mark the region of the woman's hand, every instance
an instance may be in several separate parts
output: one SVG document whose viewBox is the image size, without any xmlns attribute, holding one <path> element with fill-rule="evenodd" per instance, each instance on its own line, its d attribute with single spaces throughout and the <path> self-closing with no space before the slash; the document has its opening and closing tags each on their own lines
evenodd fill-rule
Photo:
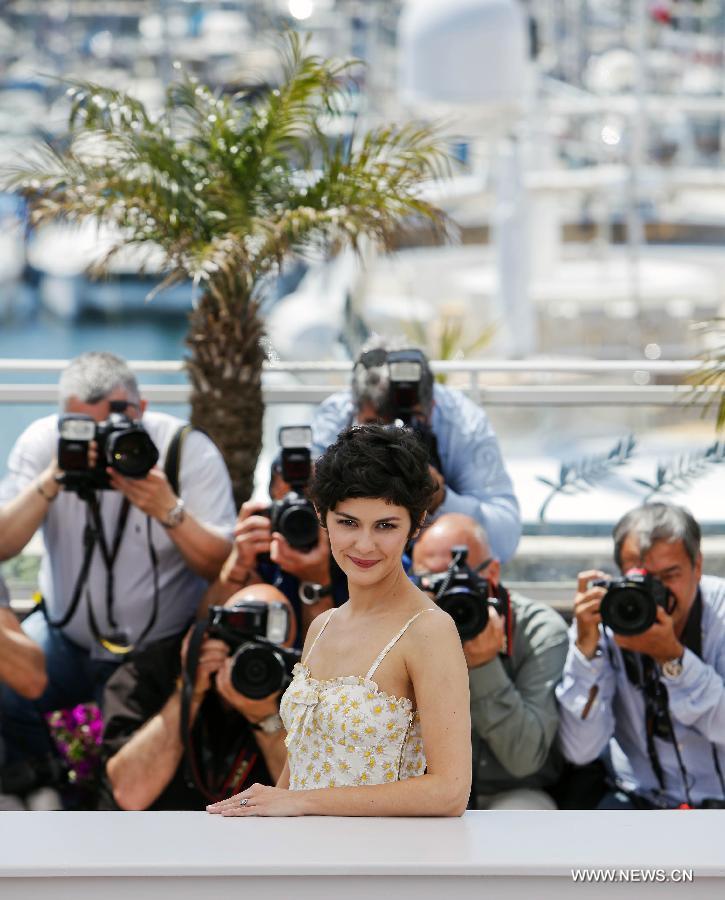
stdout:
<svg viewBox="0 0 725 900">
<path fill-rule="evenodd" d="M 249 788 L 225 800 L 206 806 L 207 811 L 212 814 L 219 814 L 226 817 L 243 816 L 295 816 L 304 815 L 304 797 L 305 791 L 295 791 L 258 784 L 254 784 Z M 247 804 L 241 804 L 245 799 Z"/>
</svg>

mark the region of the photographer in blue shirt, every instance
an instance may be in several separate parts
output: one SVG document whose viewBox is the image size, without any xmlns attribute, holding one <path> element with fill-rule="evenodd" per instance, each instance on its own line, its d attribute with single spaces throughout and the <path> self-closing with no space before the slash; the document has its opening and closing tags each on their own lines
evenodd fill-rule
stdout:
<svg viewBox="0 0 725 900">
<path fill-rule="evenodd" d="M 701 528 L 689 512 L 672 504 L 650 503 L 628 512 L 614 528 L 614 557 L 624 578 L 612 580 L 599 571 L 580 572 L 568 655 L 557 695 L 560 705 L 560 738 L 565 757 L 578 764 L 589 763 L 609 748 L 613 791 L 605 796 L 599 808 L 626 808 L 725 807 L 725 579 L 702 575 Z"/>
<path fill-rule="evenodd" d="M 434 518 L 445 513 L 463 513 L 474 519 L 485 528 L 494 555 L 504 563 L 515 554 L 521 532 L 520 511 L 511 480 L 504 466 L 497 438 L 485 412 L 458 390 L 435 383 L 427 358 L 420 350 L 406 348 L 406 343 L 387 341 L 377 336 L 366 344 L 355 362 L 350 390 L 334 394 L 319 405 L 312 422 L 314 455 L 318 456 L 336 439 L 340 431 L 354 423 L 391 422 L 398 420 L 416 429 L 429 446 L 432 475 L 440 486 L 429 511 Z M 418 377 L 410 373 L 417 367 Z"/>
</svg>

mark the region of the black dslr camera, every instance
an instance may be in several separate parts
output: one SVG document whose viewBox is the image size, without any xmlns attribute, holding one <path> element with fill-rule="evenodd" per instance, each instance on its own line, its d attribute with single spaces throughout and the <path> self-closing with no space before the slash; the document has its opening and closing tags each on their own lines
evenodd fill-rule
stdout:
<svg viewBox="0 0 725 900">
<path fill-rule="evenodd" d="M 311 454 L 312 432 L 308 426 L 288 426 L 279 429 L 279 442 L 281 449 L 281 476 L 293 488 L 283 499 L 272 502 L 268 508 L 259 513 L 270 518 L 272 531 L 281 533 L 292 547 L 303 552 L 308 552 L 318 544 L 319 525 L 313 504 L 303 494 L 304 489 L 309 481 L 312 469 Z"/>
<path fill-rule="evenodd" d="M 428 451 L 430 462 L 438 471 L 442 471 L 436 436 L 429 424 L 421 419 L 420 400 L 420 384 L 425 363 L 425 357 L 421 351 L 414 348 L 388 352 L 387 357 L 390 383 L 387 410 L 394 420 L 400 421 L 403 426 L 415 432 Z"/>
<path fill-rule="evenodd" d="M 288 607 L 282 601 L 266 602 L 251 599 L 237 602 L 233 607 L 211 606 L 209 612 L 207 635 L 225 642 L 233 652 L 231 676 L 231 682 L 237 692 L 252 699 L 261 699 L 283 689 L 290 683 L 293 665 L 300 660 L 300 651 L 279 646 L 289 635 L 290 615 Z"/>
<path fill-rule="evenodd" d="M 453 618 L 462 641 L 471 640 L 485 629 L 489 620 L 489 610 L 492 606 L 503 618 L 506 641 L 503 653 L 510 653 L 512 633 L 512 619 L 508 592 L 500 586 L 495 596 L 491 596 L 489 583 L 467 564 L 468 546 L 462 545 L 451 548 L 452 560 L 446 572 L 436 574 L 419 576 L 417 580 L 420 588 L 433 593 L 436 604 Z"/>
<path fill-rule="evenodd" d="M 657 608 L 662 607 L 667 613 L 671 612 L 673 604 L 671 594 L 661 581 L 643 569 L 630 569 L 624 576 L 608 580 L 595 580 L 590 582 L 590 586 L 606 587 L 607 591 L 602 599 L 600 609 L 603 624 L 611 629 L 614 633 L 627 636 L 640 635 L 656 622 Z"/>
<path fill-rule="evenodd" d="M 82 414 L 66 414 L 59 418 L 58 466 L 64 471 L 59 481 L 68 489 L 82 495 L 99 489 L 103 490 L 112 489 L 106 468 L 111 467 L 128 478 L 144 478 L 158 461 L 159 453 L 148 433 L 140 422 L 131 420 L 126 414 L 128 403 L 124 401 L 110 401 L 111 412 L 107 420 L 97 423 L 92 417 Z M 98 451 L 96 465 L 90 469 L 88 461 L 88 448 L 92 440 L 96 440 Z"/>
</svg>

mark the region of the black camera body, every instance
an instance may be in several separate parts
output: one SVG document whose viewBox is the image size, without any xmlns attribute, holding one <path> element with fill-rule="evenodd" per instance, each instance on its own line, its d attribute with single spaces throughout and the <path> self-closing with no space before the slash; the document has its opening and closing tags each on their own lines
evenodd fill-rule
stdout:
<svg viewBox="0 0 725 900">
<path fill-rule="evenodd" d="M 318 544 L 319 536 L 319 524 L 313 504 L 303 495 L 312 473 L 311 449 L 311 429 L 307 426 L 290 426 L 280 428 L 279 437 L 281 448 L 281 476 L 293 488 L 284 498 L 272 502 L 268 508 L 259 513 L 270 518 L 272 531 L 281 533 L 291 547 L 303 552 L 308 552 Z"/>
<path fill-rule="evenodd" d="M 504 631 L 506 638 L 503 654 L 508 656 L 511 652 L 512 632 L 512 619 L 510 601 L 507 590 L 500 588 L 492 597 L 488 581 L 477 574 L 467 563 L 468 546 L 462 545 L 451 548 L 452 560 L 446 572 L 419 577 L 419 587 L 433 593 L 436 604 L 452 617 L 462 641 L 468 641 L 480 634 L 488 625 L 489 611 L 492 607 L 504 619 Z"/>
<path fill-rule="evenodd" d="M 290 632 L 290 612 L 286 604 L 280 601 L 267 602 L 251 599 L 237 602 L 234 606 L 210 606 L 208 613 L 207 636 L 223 640 L 233 653 L 232 659 L 231 682 L 237 692 L 252 699 L 261 699 L 285 688 L 289 684 L 293 667 L 300 658 L 300 651 L 280 646 Z"/>
<path fill-rule="evenodd" d="M 389 393 L 387 403 L 387 412 L 392 418 L 415 433 L 427 449 L 431 463 L 440 473 L 442 470 L 436 436 L 428 423 L 421 418 L 420 399 L 420 384 L 425 363 L 425 358 L 422 352 L 415 348 L 388 352 L 387 361 L 389 372 Z"/>
<path fill-rule="evenodd" d="M 643 569 L 630 569 L 624 576 L 608 580 L 598 580 L 590 582 L 591 586 L 606 587 L 607 591 L 601 601 L 600 610 L 603 624 L 611 629 L 614 633 L 626 636 L 632 636 L 641 634 L 650 628 L 656 620 L 658 607 L 662 607 L 667 613 L 671 611 L 671 594 L 661 581 Z"/>
<path fill-rule="evenodd" d="M 97 490 L 113 489 L 106 470 L 109 466 L 128 478 L 144 478 L 158 461 L 159 453 L 149 434 L 140 422 L 131 419 L 126 415 L 127 401 L 111 401 L 111 411 L 108 419 L 97 423 L 92 417 L 82 414 L 66 414 L 59 418 L 58 464 L 63 473 L 60 480 L 67 489 L 81 494 Z M 97 447 L 97 462 L 91 469 L 88 463 L 88 451 L 90 442 L 95 440 Z"/>
</svg>

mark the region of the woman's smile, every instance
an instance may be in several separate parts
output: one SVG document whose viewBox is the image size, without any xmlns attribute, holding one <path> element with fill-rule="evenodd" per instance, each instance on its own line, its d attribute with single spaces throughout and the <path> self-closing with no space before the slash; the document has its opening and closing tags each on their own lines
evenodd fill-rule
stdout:
<svg viewBox="0 0 725 900">
<path fill-rule="evenodd" d="M 370 568 L 375 565 L 381 560 L 377 559 L 362 559 L 348 554 L 348 558 L 357 566 L 361 568 L 366 569 Z"/>
</svg>

